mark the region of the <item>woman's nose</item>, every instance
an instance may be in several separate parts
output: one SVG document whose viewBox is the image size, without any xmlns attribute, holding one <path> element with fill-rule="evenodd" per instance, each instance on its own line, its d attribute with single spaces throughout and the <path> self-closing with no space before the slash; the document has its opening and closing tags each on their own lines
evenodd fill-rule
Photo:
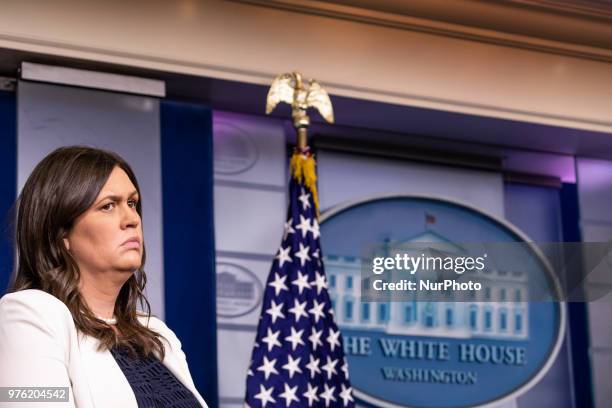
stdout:
<svg viewBox="0 0 612 408">
<path fill-rule="evenodd" d="M 140 217 L 135 208 L 131 207 L 127 204 L 123 207 L 122 216 L 122 228 L 133 227 L 137 227 L 140 222 Z"/>
</svg>

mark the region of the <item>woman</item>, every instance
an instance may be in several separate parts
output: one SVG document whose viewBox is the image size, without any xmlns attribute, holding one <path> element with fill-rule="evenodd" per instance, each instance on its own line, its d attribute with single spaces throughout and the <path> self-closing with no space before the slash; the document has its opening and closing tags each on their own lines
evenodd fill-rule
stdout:
<svg viewBox="0 0 612 408">
<path fill-rule="evenodd" d="M 194 385 L 180 341 L 162 321 L 150 314 L 149 304 L 144 294 L 146 276 L 144 271 L 145 253 L 141 220 L 141 196 L 135 176 L 129 165 L 116 154 L 88 147 L 68 147 L 55 150 L 36 166 L 18 197 L 16 231 L 16 273 L 11 292 L 0 299 L 0 387 L 67 387 L 69 402 L 50 404 L 68 407 L 140 407 L 207 407 Z M 31 406 L 16 401 L 15 407 Z M 137 304 L 146 309 L 147 314 L 138 310 Z M 14 405 L 0 401 L 0 407 Z"/>
</svg>

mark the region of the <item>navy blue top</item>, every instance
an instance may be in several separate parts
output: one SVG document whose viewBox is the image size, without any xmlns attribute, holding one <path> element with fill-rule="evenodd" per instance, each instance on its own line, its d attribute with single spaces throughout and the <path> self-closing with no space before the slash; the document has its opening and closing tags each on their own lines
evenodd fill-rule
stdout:
<svg viewBox="0 0 612 408">
<path fill-rule="evenodd" d="M 203 408 L 191 391 L 184 386 L 160 360 L 153 356 L 146 358 L 134 358 L 129 355 L 126 346 L 114 346 L 110 351 L 127 379 L 135 395 L 139 408 Z"/>
</svg>

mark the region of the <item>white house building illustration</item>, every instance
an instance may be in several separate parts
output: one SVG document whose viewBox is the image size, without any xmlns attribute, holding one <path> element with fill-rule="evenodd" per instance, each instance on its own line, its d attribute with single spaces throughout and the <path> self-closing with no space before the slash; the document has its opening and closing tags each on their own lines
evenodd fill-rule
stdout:
<svg viewBox="0 0 612 408">
<path fill-rule="evenodd" d="M 229 271 L 224 271 L 217 274 L 216 283 L 217 296 L 224 298 L 241 299 L 245 299 L 252 300 L 256 295 L 254 282 L 242 281 Z"/>
<path fill-rule="evenodd" d="M 333 304 L 337 323 L 341 327 L 349 329 L 382 331 L 389 334 L 430 336 L 454 338 L 489 338 L 509 340 L 525 340 L 529 335 L 527 275 L 521 271 L 508 271 L 488 269 L 466 272 L 470 279 L 476 279 L 483 284 L 482 290 L 467 293 L 460 301 L 419 301 L 416 295 L 401 293 L 402 301 L 374 302 L 361 302 L 361 260 L 355 257 L 342 257 L 329 255 L 324 258 L 330 296 Z M 395 248 L 416 243 L 434 243 L 436 253 L 460 256 L 466 253 L 464 249 L 432 231 L 428 230 L 409 240 L 394 244 Z M 418 271 L 412 276 L 412 280 L 418 280 L 431 270 L 422 273 Z M 415 249 L 414 256 L 418 256 L 423 250 Z M 401 252 L 411 255 L 409 249 Z M 405 271 L 401 278 L 407 278 Z"/>
</svg>

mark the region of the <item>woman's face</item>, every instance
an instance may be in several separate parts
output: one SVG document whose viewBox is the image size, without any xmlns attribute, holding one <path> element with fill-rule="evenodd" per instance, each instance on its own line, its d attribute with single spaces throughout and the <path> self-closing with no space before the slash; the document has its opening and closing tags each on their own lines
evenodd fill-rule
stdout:
<svg viewBox="0 0 612 408">
<path fill-rule="evenodd" d="M 125 172 L 120 167 L 115 167 L 109 177 L 92 206 L 76 220 L 73 227 L 64 241 L 69 251 L 77 263 L 82 273 L 95 274 L 115 272 L 125 276 L 125 280 L 136 270 L 141 266 L 143 247 L 141 220 L 136 208 L 139 197 L 135 187 Z"/>
</svg>

